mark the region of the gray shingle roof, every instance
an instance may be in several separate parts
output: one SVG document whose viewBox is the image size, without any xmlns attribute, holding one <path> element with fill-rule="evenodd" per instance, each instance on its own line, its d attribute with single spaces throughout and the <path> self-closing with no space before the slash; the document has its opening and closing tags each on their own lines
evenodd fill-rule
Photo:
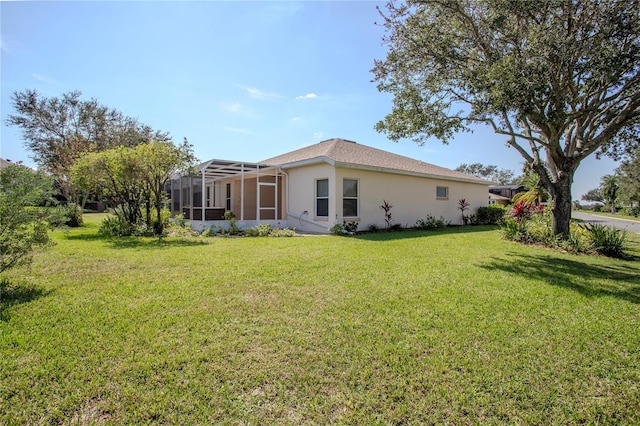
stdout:
<svg viewBox="0 0 640 426">
<path fill-rule="evenodd" d="M 308 162 L 312 160 L 323 161 L 329 160 L 340 166 L 353 166 L 406 174 L 418 174 L 438 178 L 486 184 L 491 183 L 485 180 L 449 169 L 364 145 L 351 141 L 338 138 L 334 138 L 262 161 L 259 163 L 277 166 L 284 166 L 300 162 Z"/>
</svg>

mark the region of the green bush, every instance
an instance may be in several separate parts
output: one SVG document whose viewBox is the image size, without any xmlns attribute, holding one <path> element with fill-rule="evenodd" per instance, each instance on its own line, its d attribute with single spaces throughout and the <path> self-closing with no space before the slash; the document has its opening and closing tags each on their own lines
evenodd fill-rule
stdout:
<svg viewBox="0 0 640 426">
<path fill-rule="evenodd" d="M 504 223 L 504 218 L 507 211 L 504 206 L 495 204 L 490 206 L 480 207 L 475 217 L 479 225 L 499 225 Z"/>
<path fill-rule="evenodd" d="M 399 232 L 403 230 L 404 228 L 401 224 L 397 223 L 396 224 L 392 224 L 388 229 L 390 231 L 395 232 Z"/>
<path fill-rule="evenodd" d="M 272 237 L 292 237 L 296 236 L 295 229 L 282 228 L 283 229 L 277 228 L 270 230 L 269 236 Z"/>
<path fill-rule="evenodd" d="M 374 224 L 370 224 L 367 228 L 368 231 L 371 232 L 375 233 L 376 232 L 380 232 L 381 228 L 378 225 Z"/>
<path fill-rule="evenodd" d="M 102 221 L 97 232 L 101 235 L 106 236 L 115 236 L 119 237 L 126 236 L 153 236 L 154 234 L 153 229 L 143 222 L 133 225 L 117 216 L 109 216 Z"/>
<path fill-rule="evenodd" d="M 503 238 L 513 241 L 521 242 L 525 242 L 528 240 L 527 235 L 527 225 L 525 221 L 517 221 L 512 218 L 507 218 L 504 222 L 501 231 Z"/>
<path fill-rule="evenodd" d="M 343 223 L 344 231 L 348 234 L 352 235 L 356 233 L 358 229 L 359 223 L 355 221 L 351 221 L 353 222 L 345 222 Z"/>
<path fill-rule="evenodd" d="M 427 215 L 424 219 L 420 219 L 416 221 L 415 228 L 422 230 L 432 230 L 442 228 L 444 228 L 450 224 L 450 222 L 447 222 L 442 216 L 438 219 L 431 215 Z"/>
<path fill-rule="evenodd" d="M 331 233 L 329 234 L 341 236 L 345 234 L 345 231 L 344 226 L 345 225 L 337 223 L 327 230 Z"/>
<path fill-rule="evenodd" d="M 122 220 L 117 216 L 109 216 L 102 221 L 97 232 L 101 235 L 106 236 L 129 236 L 133 235 L 134 231 L 132 226 L 127 222 Z"/>
<path fill-rule="evenodd" d="M 65 216 L 66 214 L 67 219 L 65 224 L 70 227 L 79 227 L 83 226 L 83 212 L 82 207 L 75 203 L 68 203 L 66 207 Z"/>
<path fill-rule="evenodd" d="M 626 248 L 627 240 L 627 235 L 626 231 L 617 230 L 610 227 L 599 224 L 590 224 L 588 223 L 581 226 L 588 232 L 589 240 L 594 251 L 600 254 L 613 257 L 620 257 L 624 256 L 624 249 Z"/>
<path fill-rule="evenodd" d="M 256 226 L 245 230 L 244 235 L 250 237 L 268 237 L 272 229 L 270 225 L 268 224 L 260 224 Z"/>
</svg>

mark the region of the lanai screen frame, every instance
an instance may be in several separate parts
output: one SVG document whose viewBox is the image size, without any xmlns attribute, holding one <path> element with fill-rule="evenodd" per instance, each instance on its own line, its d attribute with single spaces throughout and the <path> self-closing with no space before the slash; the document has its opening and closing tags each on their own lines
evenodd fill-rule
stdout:
<svg viewBox="0 0 640 426">
<path fill-rule="evenodd" d="M 279 215 L 278 206 L 279 193 L 278 190 L 278 177 L 282 176 L 287 177 L 277 166 L 260 163 L 253 163 L 216 159 L 212 159 L 197 166 L 198 174 L 189 176 L 182 176 L 177 179 L 181 182 L 183 177 L 191 177 L 191 179 L 196 179 L 201 178 L 201 185 L 202 189 L 201 194 L 202 199 L 200 207 L 193 207 L 194 201 L 192 195 L 192 191 L 193 183 L 189 184 L 191 210 L 202 209 L 202 218 L 205 219 L 206 199 L 205 183 L 240 176 L 241 193 L 240 204 L 240 216 L 239 220 L 244 220 L 245 180 L 245 176 L 256 176 L 256 219 L 261 221 L 261 210 L 273 210 L 276 221 Z M 275 192 L 274 207 L 262 208 L 260 202 L 260 185 L 271 186 L 275 187 Z M 275 176 L 275 183 L 265 182 L 260 182 L 260 171 L 269 172 L 273 172 L 264 176 Z M 183 211 L 182 198 L 182 182 L 180 185 L 180 211 Z M 173 194 L 173 185 L 174 179 L 172 179 L 172 196 Z"/>
</svg>

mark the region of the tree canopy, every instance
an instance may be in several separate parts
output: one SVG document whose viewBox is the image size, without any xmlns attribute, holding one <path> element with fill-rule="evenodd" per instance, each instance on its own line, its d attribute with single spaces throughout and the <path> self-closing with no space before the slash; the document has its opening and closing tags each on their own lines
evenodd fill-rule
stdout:
<svg viewBox="0 0 640 426">
<path fill-rule="evenodd" d="M 624 159 L 616 171 L 618 178 L 620 197 L 621 200 L 629 206 L 638 209 L 640 206 L 640 149 L 635 149 Z"/>
<path fill-rule="evenodd" d="M 31 157 L 40 168 L 54 175 L 62 196 L 69 201 L 78 202 L 79 197 L 70 179 L 70 167 L 83 155 L 90 152 L 97 152 L 118 146 L 132 146 L 152 140 L 169 140 L 168 133 L 156 131 L 132 118 L 124 115 L 118 111 L 100 104 L 96 99 L 82 100 L 80 91 L 71 91 L 59 97 L 45 97 L 32 90 L 26 90 L 22 92 L 15 92 L 12 97 L 12 105 L 15 113 L 8 116 L 7 124 L 21 129 L 25 148 L 31 152 Z"/>
<path fill-rule="evenodd" d="M 500 169 L 495 165 L 484 165 L 480 163 L 475 163 L 469 164 L 463 163 L 454 170 L 474 176 L 486 179 L 497 184 L 502 185 L 512 184 L 514 181 L 514 171 L 507 169 Z"/>
<path fill-rule="evenodd" d="M 508 146 L 517 150 L 535 172 L 553 199 L 553 233 L 568 235 L 571 209 L 571 185 L 574 174 L 581 161 L 595 153 L 618 155 L 633 146 L 637 146 L 640 127 L 640 2 L 636 0 L 567 0 L 512 1 L 508 0 L 407 0 L 403 2 L 389 2 L 386 11 L 380 11 L 387 31 L 384 40 L 389 49 L 385 60 L 376 60 L 373 74 L 379 90 L 394 95 L 392 110 L 375 128 L 393 139 L 412 138 L 420 144 L 432 136 L 448 143 L 456 132 L 469 131 L 474 124 L 482 123 L 490 126 L 497 134 L 504 135 Z"/>
<path fill-rule="evenodd" d="M 600 194 L 602 195 L 607 204 L 610 204 L 611 212 L 615 212 L 616 203 L 618 199 L 619 188 L 618 181 L 618 177 L 614 174 L 612 175 L 606 175 L 601 178 Z"/>
<path fill-rule="evenodd" d="M 116 206 L 115 213 L 121 222 L 127 224 L 130 231 L 141 224 L 158 235 L 162 235 L 163 225 L 161 212 L 166 198 L 164 185 L 173 173 L 186 170 L 196 161 L 191 146 L 186 139 L 179 147 L 168 141 L 152 141 L 132 147 L 121 146 L 103 151 L 86 154 L 78 160 L 71 170 L 72 181 L 79 189 L 89 191 Z M 151 211 L 155 211 L 155 218 L 151 218 Z"/>
<path fill-rule="evenodd" d="M 604 198 L 601 193 L 599 188 L 595 188 L 590 190 L 586 193 L 582 195 L 581 199 L 585 201 L 591 202 L 604 203 Z"/>
</svg>

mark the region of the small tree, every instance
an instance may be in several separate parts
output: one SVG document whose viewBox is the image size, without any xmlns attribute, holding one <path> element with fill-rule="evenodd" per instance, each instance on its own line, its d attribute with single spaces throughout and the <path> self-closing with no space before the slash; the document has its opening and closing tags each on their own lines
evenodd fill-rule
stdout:
<svg viewBox="0 0 640 426">
<path fill-rule="evenodd" d="M 391 210 L 393 206 L 387 201 L 383 199 L 383 203 L 380 207 L 384 212 L 386 228 L 390 230 L 392 219 L 392 217 Z"/>
<path fill-rule="evenodd" d="M 128 224 L 130 229 L 141 223 L 146 225 L 147 229 L 153 228 L 155 235 L 162 235 L 163 227 L 161 211 L 166 197 L 163 187 L 173 172 L 187 169 L 195 160 L 191 147 L 185 139 L 181 146 L 175 146 L 172 142 L 162 141 L 154 141 L 133 147 L 120 147 L 86 155 L 79 159 L 72 169 L 73 183 L 79 188 L 92 192 L 116 205 L 115 213 L 121 221 Z M 155 224 L 151 216 L 152 209 L 155 214 Z"/>
<path fill-rule="evenodd" d="M 463 224 L 466 225 L 468 221 L 468 218 L 464 213 L 468 208 L 470 204 L 467 202 L 465 198 L 459 200 L 459 205 L 458 209 L 461 210 Z"/>
<path fill-rule="evenodd" d="M 35 250 L 49 246 L 51 243 L 48 232 L 57 213 L 50 209 L 35 208 L 51 203 L 55 203 L 54 198 L 53 179 L 42 172 L 36 172 L 26 167 L 18 165 L 12 165 L 0 170 L 0 273 L 8 269 L 16 266 L 30 263 Z"/>
<path fill-rule="evenodd" d="M 522 180 L 522 184 L 526 191 L 518 193 L 512 198 L 514 203 L 522 202 L 529 207 L 533 207 L 539 205 L 549 197 L 549 194 L 541 183 L 539 176 L 533 172 L 526 174 Z"/>
<path fill-rule="evenodd" d="M 617 177 L 614 175 L 607 175 L 602 178 L 601 183 L 600 191 L 602 195 L 611 208 L 611 212 L 615 214 L 615 207 L 617 199 L 619 187 Z"/>
</svg>

